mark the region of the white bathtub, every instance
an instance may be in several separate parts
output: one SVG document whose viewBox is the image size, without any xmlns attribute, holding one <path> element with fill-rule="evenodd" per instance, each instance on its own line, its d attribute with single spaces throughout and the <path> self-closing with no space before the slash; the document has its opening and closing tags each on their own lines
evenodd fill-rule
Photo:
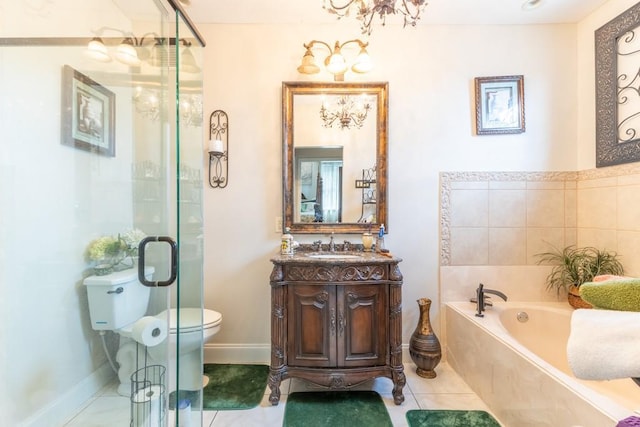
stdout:
<svg viewBox="0 0 640 427">
<path fill-rule="evenodd" d="M 607 381 L 583 381 L 574 377 L 568 365 L 566 354 L 566 345 L 569 334 L 570 318 L 573 309 L 566 303 L 506 303 L 494 301 L 494 306 L 487 309 L 483 318 L 475 317 L 475 304 L 464 302 L 448 303 L 446 307 L 446 346 L 448 362 L 486 403 L 506 427 L 540 426 L 561 427 L 615 427 L 617 421 L 634 414 L 634 410 L 640 410 L 640 388 L 630 379 Z M 516 319 L 519 312 L 527 312 L 529 321 L 522 323 Z"/>
</svg>

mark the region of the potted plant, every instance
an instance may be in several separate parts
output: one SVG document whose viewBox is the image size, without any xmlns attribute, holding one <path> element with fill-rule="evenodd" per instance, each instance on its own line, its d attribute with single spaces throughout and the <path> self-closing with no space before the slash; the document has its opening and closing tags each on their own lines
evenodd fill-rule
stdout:
<svg viewBox="0 0 640 427">
<path fill-rule="evenodd" d="M 617 253 L 598 249 L 594 247 L 584 247 L 568 246 L 561 250 L 555 249 L 553 251 L 536 254 L 539 264 L 554 265 L 546 280 L 548 290 L 555 289 L 558 296 L 562 290 L 567 292 L 569 304 L 576 308 L 591 308 L 591 305 L 580 299 L 579 288 L 583 283 L 592 281 L 595 276 L 608 274 L 615 275 L 621 275 L 625 272 L 619 259 Z"/>
<path fill-rule="evenodd" d="M 111 236 L 102 236 L 92 241 L 89 245 L 86 252 L 86 258 L 90 261 L 95 261 L 94 272 L 97 275 L 106 275 L 112 272 L 135 267 L 138 254 L 138 248 L 139 242 L 147 236 L 141 231 L 136 228 L 127 232 L 123 235 Z"/>
</svg>

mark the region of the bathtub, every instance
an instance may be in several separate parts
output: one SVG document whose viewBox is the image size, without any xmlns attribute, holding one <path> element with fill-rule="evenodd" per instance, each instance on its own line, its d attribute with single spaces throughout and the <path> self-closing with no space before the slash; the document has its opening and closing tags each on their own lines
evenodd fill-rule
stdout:
<svg viewBox="0 0 640 427">
<path fill-rule="evenodd" d="M 634 414 L 634 410 L 640 410 L 640 388 L 630 378 L 608 381 L 586 381 L 575 378 L 568 365 L 566 354 L 566 344 L 569 336 L 572 308 L 566 303 L 523 303 L 494 301 L 494 306 L 487 309 L 483 318 L 475 317 L 475 304 L 467 302 L 452 302 L 446 304 L 445 315 L 446 358 L 453 368 L 485 402 L 506 427 L 540 426 L 559 427 L 615 427 L 618 421 Z M 518 313 L 526 312 L 529 319 L 525 322 L 518 321 Z"/>
</svg>

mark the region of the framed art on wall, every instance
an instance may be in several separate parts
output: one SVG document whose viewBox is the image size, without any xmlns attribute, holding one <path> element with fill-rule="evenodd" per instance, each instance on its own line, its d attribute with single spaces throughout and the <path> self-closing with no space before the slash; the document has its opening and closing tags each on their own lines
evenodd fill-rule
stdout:
<svg viewBox="0 0 640 427">
<path fill-rule="evenodd" d="M 63 69 L 62 98 L 62 144 L 97 153 L 111 157 L 115 157 L 115 94 L 93 80 L 69 66 L 65 65 Z"/>
<path fill-rule="evenodd" d="M 510 134 L 523 133 L 525 129 L 523 76 L 519 75 L 508 76 L 478 77 L 474 79 L 475 87 L 476 135 Z"/>
</svg>

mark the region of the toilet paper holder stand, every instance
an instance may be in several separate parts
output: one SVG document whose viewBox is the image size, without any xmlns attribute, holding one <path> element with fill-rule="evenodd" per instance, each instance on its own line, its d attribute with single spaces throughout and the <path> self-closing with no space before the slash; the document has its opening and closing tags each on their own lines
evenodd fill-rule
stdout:
<svg viewBox="0 0 640 427">
<path fill-rule="evenodd" d="M 165 378 L 166 376 L 166 368 L 161 365 L 148 365 L 147 362 L 146 346 L 138 344 L 138 349 L 143 348 L 145 352 L 143 367 L 136 366 L 136 369 L 131 376 L 131 427 L 154 426 L 159 426 L 165 415 L 167 402 Z M 139 360 L 136 356 L 136 361 Z"/>
</svg>

